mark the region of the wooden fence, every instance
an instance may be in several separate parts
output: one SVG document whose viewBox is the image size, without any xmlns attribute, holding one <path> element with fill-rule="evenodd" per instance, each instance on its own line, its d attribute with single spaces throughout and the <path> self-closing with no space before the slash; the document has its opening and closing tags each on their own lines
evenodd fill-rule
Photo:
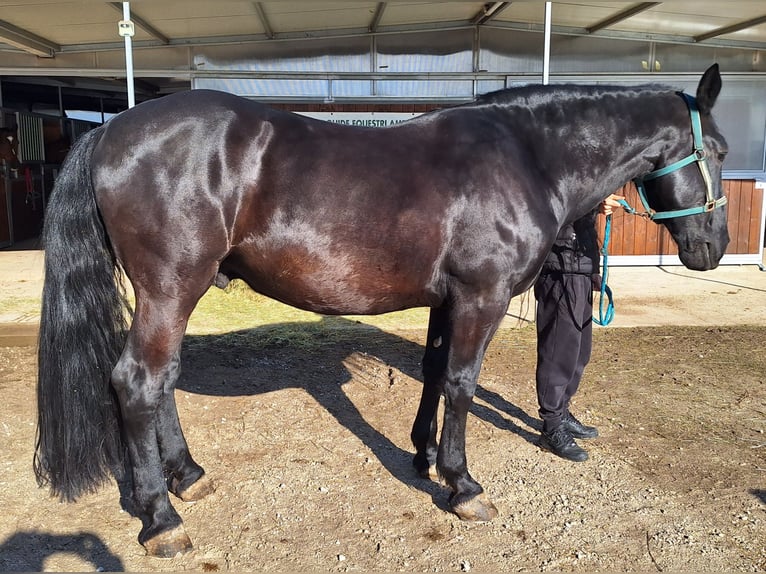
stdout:
<svg viewBox="0 0 766 574">
<path fill-rule="evenodd" d="M 761 263 L 763 254 L 764 238 L 764 190 L 758 186 L 754 180 L 724 180 L 724 191 L 728 198 L 728 219 L 730 243 L 722 264 L 732 264 Z M 676 246 L 665 227 L 642 217 L 627 214 L 624 210 L 618 209 L 612 217 L 611 232 L 609 246 L 609 263 L 617 265 L 666 265 L 681 264 L 677 256 Z M 618 193 L 625 195 L 629 204 L 638 210 L 644 211 L 634 185 L 630 183 L 623 187 Z M 597 222 L 600 238 L 604 237 L 605 217 L 599 215 Z"/>
</svg>

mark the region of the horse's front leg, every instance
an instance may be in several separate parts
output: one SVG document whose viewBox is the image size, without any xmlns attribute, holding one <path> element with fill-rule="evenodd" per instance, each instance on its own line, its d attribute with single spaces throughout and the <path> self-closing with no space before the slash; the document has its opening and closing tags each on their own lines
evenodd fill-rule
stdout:
<svg viewBox="0 0 766 574">
<path fill-rule="evenodd" d="M 124 351 L 112 373 L 112 383 L 119 398 L 123 420 L 124 436 L 131 462 L 133 482 L 133 503 L 144 524 L 138 538 L 150 556 L 171 557 L 191 549 L 192 544 L 183 527 L 181 518 L 170 503 L 165 476 L 165 466 L 175 457 L 170 454 L 170 443 L 166 437 L 157 438 L 166 429 L 167 423 L 164 419 L 170 406 L 175 410 L 175 403 L 168 400 L 178 374 L 178 354 L 186 323 L 185 319 L 177 320 L 177 303 L 166 301 L 162 304 L 156 301 L 147 302 L 138 291 L 136 311 Z M 177 443 L 174 449 L 178 457 Z"/>
<path fill-rule="evenodd" d="M 439 401 L 443 390 L 449 346 L 449 308 L 445 305 L 431 310 L 422 370 L 423 374 L 423 386 L 421 399 L 411 432 L 411 439 L 416 450 L 413 460 L 413 464 L 420 477 L 438 480 L 438 474 L 436 465 L 438 452 L 437 433 L 438 428 L 437 417 Z"/>
<path fill-rule="evenodd" d="M 472 478 L 468 471 L 465 447 L 467 417 L 475 392 L 481 365 L 486 349 L 508 306 L 511 290 L 504 290 L 497 286 L 497 296 L 489 296 L 485 293 L 475 294 L 465 294 L 461 297 L 456 297 L 450 313 L 450 334 L 444 389 L 445 404 L 443 425 L 437 459 L 437 465 L 439 472 L 453 492 L 450 498 L 450 507 L 461 519 L 475 521 L 490 520 L 497 516 L 497 509 L 485 494 L 480 484 Z"/>
</svg>

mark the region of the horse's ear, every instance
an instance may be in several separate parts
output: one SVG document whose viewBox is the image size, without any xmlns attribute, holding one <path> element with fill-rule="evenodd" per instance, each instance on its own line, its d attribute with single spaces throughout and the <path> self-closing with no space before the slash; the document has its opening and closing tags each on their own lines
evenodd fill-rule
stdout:
<svg viewBox="0 0 766 574">
<path fill-rule="evenodd" d="M 719 66 L 716 62 L 706 70 L 701 79 L 697 89 L 696 95 L 697 105 L 700 113 L 709 115 L 721 90 L 722 82 L 719 70 Z"/>
</svg>

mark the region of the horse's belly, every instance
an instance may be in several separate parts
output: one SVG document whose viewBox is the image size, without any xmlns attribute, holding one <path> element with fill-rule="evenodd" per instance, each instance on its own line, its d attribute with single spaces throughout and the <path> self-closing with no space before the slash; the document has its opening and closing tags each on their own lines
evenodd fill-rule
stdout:
<svg viewBox="0 0 766 574">
<path fill-rule="evenodd" d="M 433 286 L 431 266 L 414 271 L 409 262 L 405 265 L 391 258 L 374 254 L 337 254 L 333 257 L 322 257 L 305 250 L 290 250 L 236 252 L 221 264 L 221 271 L 231 277 L 240 277 L 255 291 L 301 309 L 326 314 L 378 314 L 408 308 L 433 305 L 439 297 Z"/>
</svg>

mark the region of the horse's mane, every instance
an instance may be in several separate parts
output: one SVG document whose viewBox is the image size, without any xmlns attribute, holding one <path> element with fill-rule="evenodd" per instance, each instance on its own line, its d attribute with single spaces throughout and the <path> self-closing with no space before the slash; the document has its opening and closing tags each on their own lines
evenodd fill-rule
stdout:
<svg viewBox="0 0 766 574">
<path fill-rule="evenodd" d="M 603 85 L 563 84 L 544 85 L 536 84 L 525 85 L 506 88 L 479 95 L 470 105 L 544 104 L 553 100 L 586 98 L 590 97 L 594 98 L 609 94 L 621 93 L 627 95 L 645 93 L 666 93 L 673 89 L 665 85 L 659 84 L 647 84 L 632 86 Z"/>
</svg>

